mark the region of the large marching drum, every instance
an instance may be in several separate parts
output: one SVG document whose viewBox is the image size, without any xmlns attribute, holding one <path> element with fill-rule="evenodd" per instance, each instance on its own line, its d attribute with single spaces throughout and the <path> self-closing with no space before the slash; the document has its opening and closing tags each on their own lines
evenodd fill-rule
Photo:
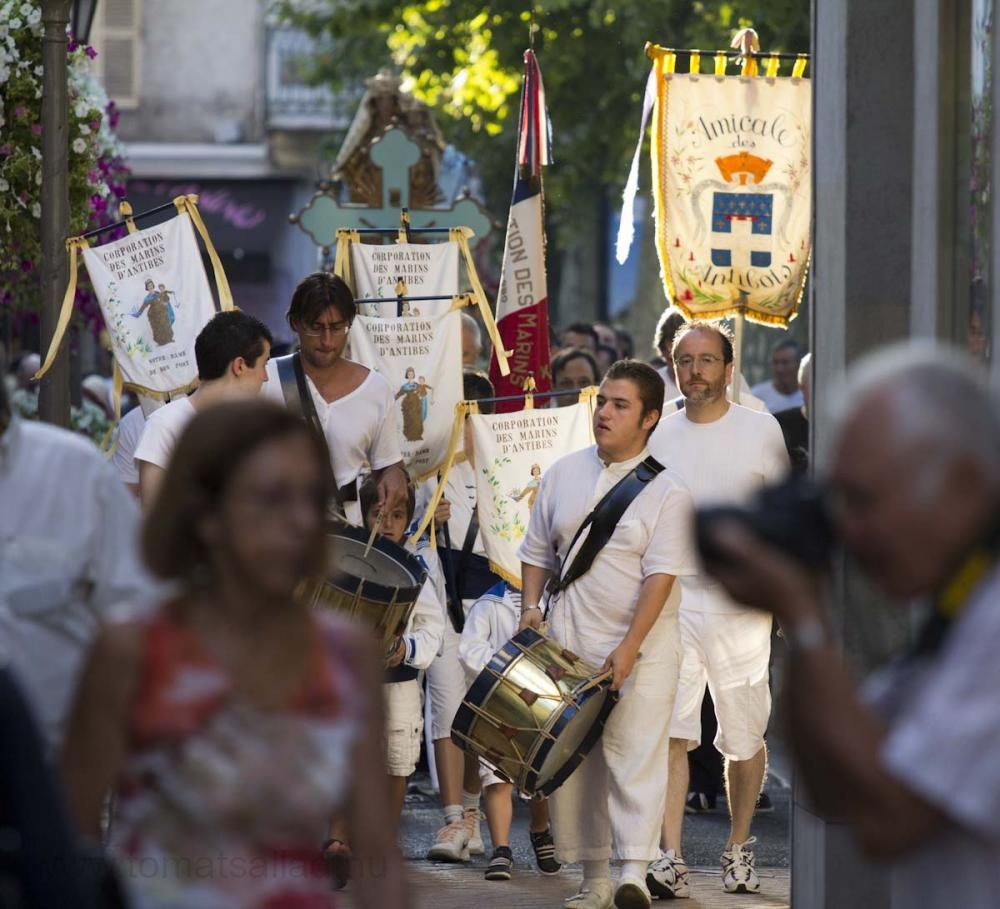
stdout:
<svg viewBox="0 0 1000 909">
<path fill-rule="evenodd" d="M 362 529 L 342 524 L 330 524 L 327 529 L 327 560 L 326 577 L 305 581 L 299 591 L 309 605 L 327 607 L 353 615 L 373 628 L 380 644 L 386 654 L 391 654 L 403 634 L 427 574 L 427 570 L 418 558 L 384 537 L 376 537 L 369 546 L 369 534 Z"/>
<path fill-rule="evenodd" d="M 452 739 L 463 749 L 476 753 L 502 777 L 512 782 L 524 795 L 550 794 L 569 777 L 599 738 L 607 718 L 618 697 L 610 690 L 611 674 L 601 672 L 530 627 L 519 632 L 497 652 L 470 687 L 457 713 L 452 728 Z"/>
</svg>

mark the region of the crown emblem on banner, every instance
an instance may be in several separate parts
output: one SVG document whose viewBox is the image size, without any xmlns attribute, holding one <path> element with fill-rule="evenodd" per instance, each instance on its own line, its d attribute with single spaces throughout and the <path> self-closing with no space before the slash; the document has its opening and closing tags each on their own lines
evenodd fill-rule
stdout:
<svg viewBox="0 0 1000 909">
<path fill-rule="evenodd" d="M 752 183 L 758 185 L 764 180 L 773 162 L 744 151 L 740 153 L 714 159 L 716 164 L 724 179 L 728 183 L 737 182 L 741 185 L 748 185 L 748 178 L 752 178 Z"/>
</svg>

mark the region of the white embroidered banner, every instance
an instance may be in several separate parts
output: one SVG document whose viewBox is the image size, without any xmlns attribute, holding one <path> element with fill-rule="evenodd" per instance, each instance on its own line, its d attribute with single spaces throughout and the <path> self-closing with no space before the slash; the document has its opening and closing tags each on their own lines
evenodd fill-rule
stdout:
<svg viewBox="0 0 1000 909">
<path fill-rule="evenodd" d="M 417 316 L 384 318 L 360 315 L 356 318 L 351 331 L 352 359 L 382 374 L 395 391 L 398 423 L 404 463 L 413 477 L 421 477 L 437 469 L 447 457 L 456 406 L 462 399 L 461 324 L 459 311 L 450 312 L 429 317 Z"/>
<path fill-rule="evenodd" d="M 811 85 L 807 79 L 667 74 L 659 88 L 653 135 L 653 173 L 659 259 L 667 294 L 689 317 L 715 318 L 736 314 L 742 297 L 750 320 L 783 325 L 794 315 L 801 297 L 810 256 L 811 180 Z"/>
<path fill-rule="evenodd" d="M 520 561 L 517 556 L 517 550 L 524 536 L 542 475 L 557 458 L 593 444 L 592 397 L 574 405 L 560 408 L 528 410 L 499 414 L 470 414 L 476 469 L 477 508 L 483 543 L 495 571 L 520 588 Z"/>
<path fill-rule="evenodd" d="M 194 340 L 216 310 L 189 214 L 184 214 L 116 241 L 81 251 L 111 339 L 113 353 L 122 375 L 124 387 L 158 396 L 190 389 L 197 380 L 198 372 L 194 354 Z"/>
<path fill-rule="evenodd" d="M 350 246 L 355 295 L 359 303 L 359 312 L 365 315 L 392 317 L 411 315 L 430 315 L 443 309 L 432 301 L 403 301 L 401 312 L 398 303 L 365 304 L 363 300 L 371 298 L 393 298 L 397 296 L 397 283 L 401 280 L 406 284 L 406 296 L 452 296 L 459 293 L 459 243 L 452 241 L 430 244 L 405 244 L 382 245 L 354 243 Z"/>
</svg>

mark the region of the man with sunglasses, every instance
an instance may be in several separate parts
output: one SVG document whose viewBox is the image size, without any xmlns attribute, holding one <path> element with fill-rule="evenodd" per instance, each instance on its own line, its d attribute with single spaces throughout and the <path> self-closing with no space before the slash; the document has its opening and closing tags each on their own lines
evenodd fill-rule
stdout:
<svg viewBox="0 0 1000 909">
<path fill-rule="evenodd" d="M 299 342 L 298 360 L 301 382 L 282 376 L 277 359 L 268 362 L 268 380 L 262 392 L 265 396 L 299 409 L 322 432 L 329 450 L 335 481 L 346 517 L 354 524 L 362 523 L 357 492 L 359 474 L 368 467 L 378 483 L 380 501 L 389 504 L 406 500 L 408 479 L 402 461 L 399 437 L 393 413 L 393 391 L 384 377 L 345 357 L 350 328 L 357 311 L 352 291 L 339 276 L 317 271 L 302 280 L 293 293 L 286 319 Z"/>
<path fill-rule="evenodd" d="M 732 827 L 722 856 L 723 886 L 727 892 L 757 893 L 760 886 L 751 849 L 750 825 L 766 771 L 764 736 L 770 714 L 769 663 L 772 619 L 770 614 L 747 611 L 729 597 L 721 587 L 702 575 L 683 577 L 679 618 L 683 656 L 671 725 L 666 812 L 663 823 L 663 856 L 651 864 L 646 882 L 652 893 L 664 898 L 689 897 L 688 870 L 682 856 L 681 835 L 688 784 L 688 750 L 697 746 L 701 738 L 700 715 L 706 683 L 714 701 L 719 726 L 714 745 L 724 756 Z M 685 482 L 696 505 L 745 503 L 757 490 L 782 478 L 788 469 L 788 457 L 780 428 L 773 416 L 731 403 L 725 394 L 733 372 L 733 344 L 725 330 L 717 324 L 695 320 L 678 328 L 671 351 L 677 380 L 685 408 L 663 417 L 650 439 L 650 453 Z"/>
</svg>

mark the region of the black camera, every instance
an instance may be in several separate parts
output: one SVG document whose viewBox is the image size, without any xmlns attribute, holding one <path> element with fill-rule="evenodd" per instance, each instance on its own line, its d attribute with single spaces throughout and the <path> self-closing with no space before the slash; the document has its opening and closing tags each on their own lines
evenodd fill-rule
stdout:
<svg viewBox="0 0 1000 909">
<path fill-rule="evenodd" d="M 802 475 L 792 475 L 783 482 L 762 488 L 747 507 L 727 506 L 713 506 L 697 509 L 695 515 L 695 532 L 699 553 L 706 564 L 724 562 L 726 557 L 715 545 L 712 531 L 719 521 L 735 521 L 762 539 L 810 568 L 820 568 L 828 565 L 836 540 L 826 496 L 822 487 Z"/>
</svg>

